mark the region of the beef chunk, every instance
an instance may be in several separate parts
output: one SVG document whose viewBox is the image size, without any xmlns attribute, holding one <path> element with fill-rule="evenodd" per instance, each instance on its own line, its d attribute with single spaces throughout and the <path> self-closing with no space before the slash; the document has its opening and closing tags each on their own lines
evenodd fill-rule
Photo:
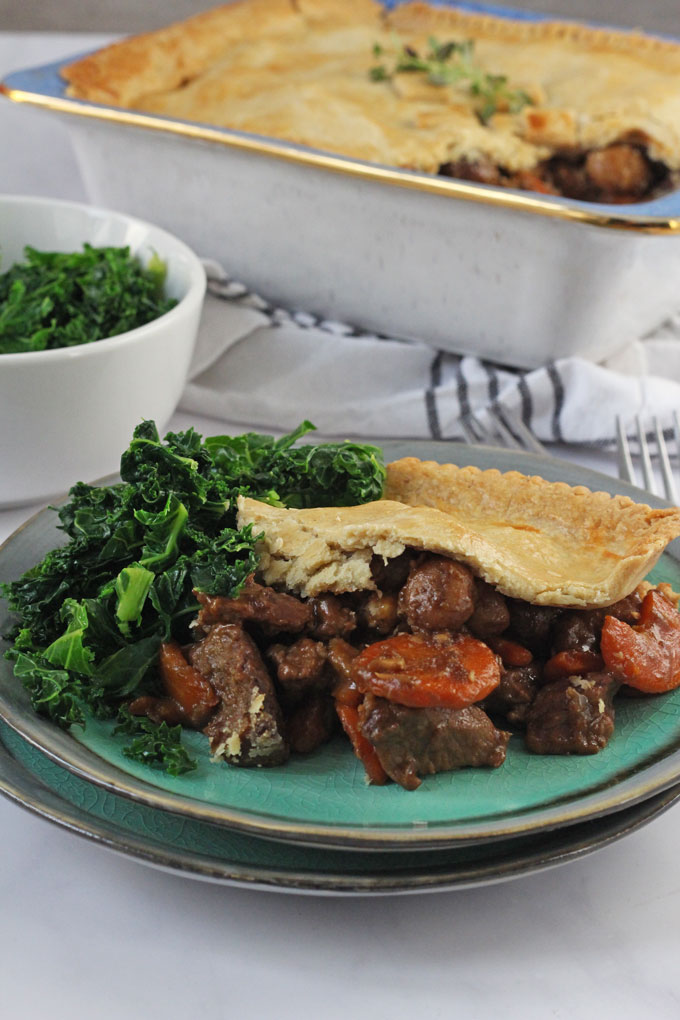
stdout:
<svg viewBox="0 0 680 1020">
<path fill-rule="evenodd" d="M 557 156 L 548 161 L 548 172 L 559 193 L 569 197 L 589 200 L 592 196 L 592 187 L 582 159 L 568 158 Z"/>
<path fill-rule="evenodd" d="M 414 555 L 411 550 L 405 550 L 401 555 L 386 560 L 380 556 L 373 556 L 371 563 L 371 573 L 374 581 L 379 591 L 397 593 L 406 581 L 411 568 Z"/>
<path fill-rule="evenodd" d="M 651 188 L 653 183 L 653 174 L 650 162 L 640 148 L 624 143 L 619 143 L 591 151 L 585 156 L 584 168 L 592 188 L 603 195 L 633 201 L 641 199 Z"/>
<path fill-rule="evenodd" d="M 208 595 L 197 591 L 196 596 L 202 607 L 196 620 L 196 629 L 199 634 L 204 633 L 215 623 L 237 623 L 241 621 L 251 621 L 276 631 L 297 633 L 302 631 L 311 623 L 312 611 L 308 604 L 291 595 L 277 592 L 272 588 L 263 586 L 254 581 L 251 575 L 247 580 L 239 594 L 232 598 Z"/>
<path fill-rule="evenodd" d="M 554 654 L 564 651 L 582 651 L 595 652 L 599 651 L 600 636 L 604 619 L 604 613 L 598 610 L 577 610 L 565 612 L 555 623 L 552 638 L 552 650 Z"/>
<path fill-rule="evenodd" d="M 322 692 L 314 692 L 296 706 L 287 718 L 286 731 L 289 744 L 292 751 L 305 754 L 309 753 L 329 740 L 337 726 L 337 718 L 333 700 L 329 695 Z"/>
<path fill-rule="evenodd" d="M 190 649 L 190 662 L 211 682 L 221 700 L 215 713 L 203 731 L 209 737 L 212 754 L 237 765 L 278 765 L 287 759 L 289 748 L 282 735 L 282 720 L 272 681 L 256 646 L 238 623 L 220 623 L 212 626 L 205 637 Z"/>
<path fill-rule="evenodd" d="M 488 158 L 481 157 L 473 161 L 461 158 L 453 162 L 449 162 L 441 165 L 438 171 L 440 175 L 458 179 L 493 185 L 501 185 L 505 183 L 499 167 Z"/>
<path fill-rule="evenodd" d="M 356 707 L 361 700 L 362 694 L 359 690 L 353 675 L 353 663 L 360 651 L 341 638 L 332 638 L 328 645 L 327 653 L 330 670 L 333 693 L 340 703 L 348 704 Z"/>
<path fill-rule="evenodd" d="M 279 687 L 289 703 L 297 702 L 309 691 L 327 686 L 324 672 L 327 656 L 326 646 L 307 637 L 301 637 L 291 645 L 275 644 L 268 649 L 267 654 L 275 666 Z"/>
<path fill-rule="evenodd" d="M 494 716 L 499 715 L 504 717 L 511 726 L 524 726 L 527 714 L 541 683 L 541 668 L 536 662 L 526 666 L 502 669 L 500 684 L 484 701 L 484 709 Z"/>
<path fill-rule="evenodd" d="M 627 142 L 617 142 L 610 145 L 584 153 L 569 156 L 559 155 L 552 158 L 546 163 L 546 173 L 560 193 L 569 197 L 590 201 L 621 203 L 635 202 L 652 196 L 669 185 L 669 173 L 664 164 L 651 160 L 643 147 Z"/>
<path fill-rule="evenodd" d="M 591 610 L 572 610 L 563 612 L 554 623 L 552 634 L 552 648 L 553 654 L 563 651 L 584 651 L 599 652 L 602 627 L 606 616 L 610 615 L 632 625 L 638 621 L 642 600 L 637 591 L 609 607 Z"/>
<path fill-rule="evenodd" d="M 369 593 L 358 609 L 358 621 L 363 628 L 382 636 L 392 633 L 398 623 L 398 601 L 396 593 L 384 593 L 378 591 Z"/>
<path fill-rule="evenodd" d="M 486 714 L 475 705 L 460 709 L 435 708 L 423 709 L 408 708 L 369 694 L 364 699 L 359 709 L 359 720 L 361 732 L 374 748 L 386 773 L 406 789 L 412 790 L 420 786 L 420 776 L 471 766 L 499 767 L 504 762 L 509 734 L 497 729 Z"/>
<path fill-rule="evenodd" d="M 356 613 L 339 598 L 333 595 L 324 595 L 311 598 L 307 604 L 311 612 L 310 631 L 315 637 L 326 640 L 335 637 L 344 637 L 351 633 L 356 627 Z"/>
<path fill-rule="evenodd" d="M 514 638 L 517 642 L 531 651 L 536 658 L 546 658 L 550 655 L 551 637 L 551 632 L 562 610 L 555 607 L 534 605 L 520 600 L 512 599 L 507 601 L 510 614 L 510 623 L 508 635 Z"/>
<path fill-rule="evenodd" d="M 475 607 L 473 613 L 467 621 L 467 627 L 473 634 L 483 640 L 501 634 L 508 628 L 510 621 L 510 614 L 505 597 L 491 585 L 481 579 L 475 579 Z"/>
<path fill-rule="evenodd" d="M 539 754 L 594 754 L 605 747 L 614 730 L 614 715 L 613 698 L 620 684 L 606 671 L 579 676 L 571 676 L 548 683 L 539 691 L 527 714 L 526 727 L 526 745 L 532 752 Z"/>
<path fill-rule="evenodd" d="M 631 625 L 638 622 L 643 600 L 642 594 L 637 589 L 629 595 L 603 610 L 603 615 L 610 615 Z M 665 586 L 662 584 L 658 586 L 661 591 Z"/>
<path fill-rule="evenodd" d="M 415 632 L 421 631 L 434 632 L 460 629 L 471 616 L 475 607 L 475 588 L 473 576 L 467 567 L 441 556 L 425 556 L 416 563 L 399 594 L 398 605 L 399 615 L 405 619 L 410 629 Z"/>
</svg>

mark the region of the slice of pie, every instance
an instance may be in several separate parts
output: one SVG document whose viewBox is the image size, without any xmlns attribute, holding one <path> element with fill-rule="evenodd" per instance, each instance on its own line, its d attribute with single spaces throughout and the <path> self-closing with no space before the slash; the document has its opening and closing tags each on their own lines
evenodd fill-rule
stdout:
<svg viewBox="0 0 680 1020">
<path fill-rule="evenodd" d="M 238 525 L 254 527 L 259 565 L 233 598 L 196 591 L 198 605 L 188 645 L 163 645 L 160 664 L 160 696 L 141 697 L 131 704 L 130 712 L 204 729 L 214 759 L 240 766 L 279 765 L 292 753 L 311 754 L 343 728 L 373 785 L 392 780 L 413 791 L 427 775 L 466 768 L 499 768 L 504 762 L 511 732 L 523 733 L 527 748 L 534 754 L 595 754 L 606 746 L 614 730 L 617 693 L 633 687 L 639 695 L 663 694 L 680 686 L 680 612 L 669 584 L 640 583 L 667 543 L 680 533 L 680 508 L 654 510 L 625 498 L 517 474 L 406 459 L 388 466 L 387 498 L 359 506 L 285 509 L 242 496 L 238 500 Z"/>
<path fill-rule="evenodd" d="M 596 201 L 626 203 L 649 199 L 676 185 L 680 171 L 680 44 L 635 32 L 613 31 L 572 23 L 520 20 L 410 2 L 388 12 L 372 0 L 244 0 L 211 10 L 157 31 L 124 40 L 61 69 L 71 97 L 272 137 L 379 164 Z"/>
<path fill-rule="evenodd" d="M 680 508 L 656 509 L 629 499 L 512 472 L 504 473 L 405 458 L 388 465 L 385 499 L 354 507 L 284 510 L 244 497 L 239 497 L 239 525 L 253 524 L 255 532 L 262 532 L 260 571 L 266 583 L 308 596 L 375 588 L 371 568 L 375 556 L 389 562 L 409 549 L 443 555 L 463 563 L 504 595 L 538 605 L 596 608 L 608 606 L 630 594 L 649 572 L 668 543 L 680 533 Z"/>
<path fill-rule="evenodd" d="M 337 714 L 371 783 L 393 780 L 412 791 L 426 774 L 468 767 L 498 767 L 503 763 L 511 730 L 523 733 L 527 748 L 534 754 L 595 754 L 606 746 L 614 731 L 616 695 L 622 687 L 644 694 L 666 693 L 680 685 L 680 618 L 676 596 L 667 584 L 640 583 L 669 541 L 680 533 L 680 508 L 654 509 L 621 497 L 511 472 L 465 468 L 408 458 L 388 465 L 386 499 L 349 508 L 282 509 L 240 496 L 238 524 L 252 524 L 258 539 L 260 581 L 235 600 L 216 600 L 205 623 L 238 615 L 246 621 L 269 599 L 284 599 L 306 608 L 309 619 L 298 625 L 296 613 L 260 609 L 261 642 L 276 669 L 275 680 L 288 696 L 310 686 L 318 699 L 325 679 Z M 296 621 L 295 635 L 271 636 L 275 618 Z"/>
</svg>

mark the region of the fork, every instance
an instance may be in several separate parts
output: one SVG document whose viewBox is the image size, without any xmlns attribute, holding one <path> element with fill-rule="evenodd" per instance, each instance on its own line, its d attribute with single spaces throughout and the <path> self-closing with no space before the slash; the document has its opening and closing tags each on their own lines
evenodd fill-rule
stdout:
<svg viewBox="0 0 680 1020">
<path fill-rule="evenodd" d="M 485 444 L 525 450 L 544 455 L 549 453 L 517 413 L 495 404 L 486 409 L 484 421 L 477 415 L 470 412 L 460 417 L 465 442 L 474 445 Z"/>
<path fill-rule="evenodd" d="M 672 503 L 678 504 L 678 487 L 673 474 L 670 455 L 664 431 L 657 416 L 652 417 L 650 424 L 654 439 L 651 444 L 648 438 L 648 429 L 639 413 L 634 420 L 635 435 L 637 440 L 644 488 L 654 494 L 663 495 Z M 618 474 L 621 479 L 637 485 L 637 477 L 627 432 L 621 416 L 617 416 L 616 425 Z M 673 415 L 673 432 L 675 448 L 680 458 L 680 420 L 677 410 Z M 653 463 L 653 459 L 657 459 L 662 482 L 662 492 L 658 491 L 656 475 Z"/>
</svg>

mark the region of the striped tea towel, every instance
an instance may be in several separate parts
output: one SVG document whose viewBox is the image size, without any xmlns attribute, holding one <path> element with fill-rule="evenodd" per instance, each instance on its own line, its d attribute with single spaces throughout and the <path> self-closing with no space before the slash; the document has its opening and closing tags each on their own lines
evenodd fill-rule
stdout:
<svg viewBox="0 0 680 1020">
<path fill-rule="evenodd" d="M 499 405 L 520 414 L 540 440 L 604 446 L 613 441 L 616 414 L 629 418 L 638 411 L 665 416 L 680 408 L 680 314 L 649 337 L 639 339 L 607 363 L 595 364 L 581 358 L 565 358 L 531 371 L 512 370 L 471 357 L 437 351 L 423 343 L 366 333 L 349 325 L 275 307 L 227 275 L 218 264 L 207 261 L 208 295 L 189 380 L 179 406 L 184 410 L 264 429 L 289 430 L 306 417 L 325 435 L 385 438 L 462 438 L 461 418 L 471 411 L 483 419 L 488 406 Z"/>
</svg>

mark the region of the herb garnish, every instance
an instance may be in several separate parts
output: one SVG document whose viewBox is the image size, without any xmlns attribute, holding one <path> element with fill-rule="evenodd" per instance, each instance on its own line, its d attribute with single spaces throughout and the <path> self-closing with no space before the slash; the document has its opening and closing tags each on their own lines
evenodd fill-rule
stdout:
<svg viewBox="0 0 680 1020">
<path fill-rule="evenodd" d="M 165 264 L 154 254 L 146 268 L 131 255 L 128 247 L 95 248 L 85 243 L 82 253 L 42 252 L 29 246 L 24 249 L 25 261 L 16 263 L 0 277 L 0 354 L 39 351 L 84 344 L 123 333 L 154 320 L 172 308 L 177 302 L 164 296 Z"/>
<path fill-rule="evenodd" d="M 431 37 L 428 41 L 429 50 L 423 57 L 411 45 L 404 45 L 398 51 L 391 67 L 384 63 L 377 64 L 369 70 L 369 74 L 372 80 L 377 82 L 391 80 L 395 74 L 403 72 L 421 72 L 427 75 L 427 79 L 431 84 L 442 86 L 460 83 L 467 84 L 471 94 L 481 101 L 476 113 L 484 124 L 501 108 L 515 113 L 531 102 L 530 96 L 523 90 L 513 90 L 508 87 L 506 76 L 488 74 L 474 60 L 474 40 L 440 42 Z M 385 57 L 385 51 L 381 44 L 375 43 L 372 51 L 376 58 Z"/>
<path fill-rule="evenodd" d="M 254 433 L 203 438 L 193 430 L 167 434 L 162 442 L 153 421 L 139 425 L 121 461 L 121 483 L 109 486 L 74 485 L 58 515 L 67 543 L 53 550 L 15 582 L 0 585 L 19 621 L 9 637 L 14 643 L 7 655 L 30 695 L 34 709 L 61 726 L 84 725 L 87 714 L 111 718 L 118 714 L 121 727 L 135 737 L 125 754 L 170 770 L 188 768 L 176 728 L 129 720 L 123 707 L 132 697 L 160 693 L 156 669 L 160 644 L 172 637 L 184 644 L 190 637 L 189 625 L 199 609 L 193 589 L 216 595 L 235 595 L 258 564 L 252 527 L 236 529 L 236 496 L 243 493 L 277 505 L 299 507 L 355 504 L 380 498 L 386 473 L 377 447 L 347 442 L 295 446 L 295 442 L 315 427 L 306 421 L 282 439 Z"/>
</svg>

